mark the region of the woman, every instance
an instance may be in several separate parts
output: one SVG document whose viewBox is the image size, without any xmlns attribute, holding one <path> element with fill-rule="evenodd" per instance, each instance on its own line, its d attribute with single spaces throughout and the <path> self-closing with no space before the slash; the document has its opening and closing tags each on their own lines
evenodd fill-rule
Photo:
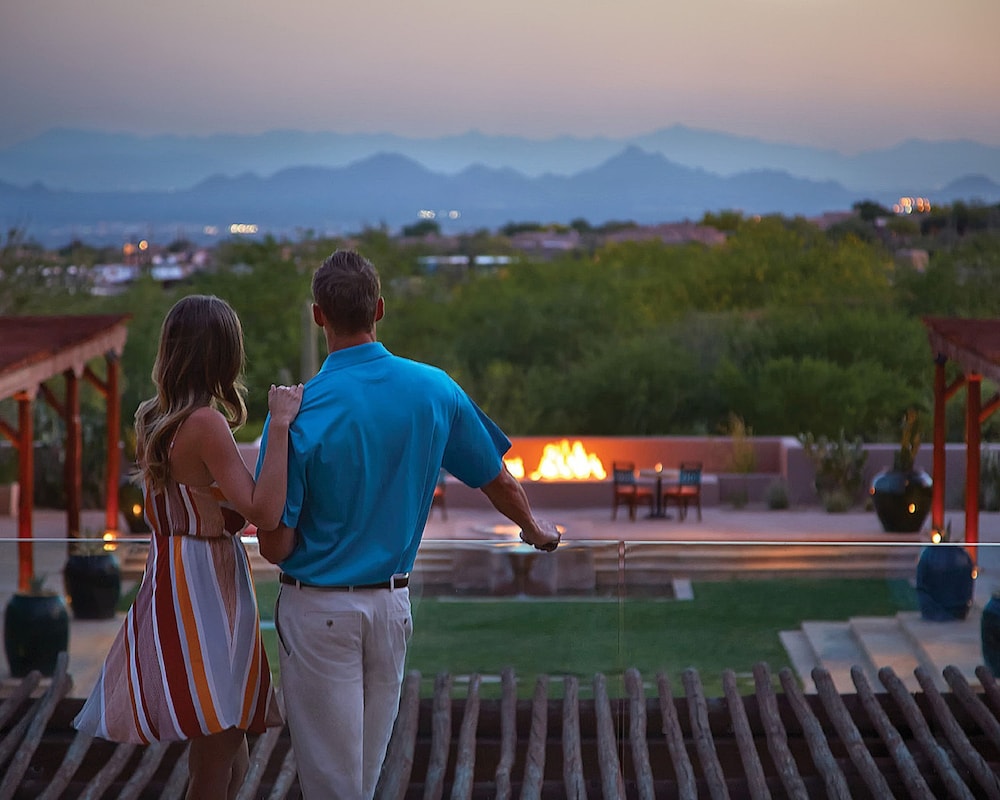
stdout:
<svg viewBox="0 0 1000 800">
<path fill-rule="evenodd" d="M 248 768 L 246 731 L 259 733 L 282 722 L 271 685 L 269 666 L 261 641 L 256 600 L 247 556 L 238 534 L 248 519 L 264 531 L 277 528 L 285 499 L 288 428 L 301 403 L 302 387 L 271 387 L 268 398 L 271 418 L 265 459 L 256 485 L 239 452 L 231 431 L 247 420 L 242 381 L 244 350 L 241 323 L 232 308 L 218 297 L 195 295 L 178 300 L 163 322 L 153 376 L 158 394 L 140 405 L 136 413 L 137 463 L 142 477 L 146 515 L 153 532 L 143 581 L 105 662 L 100 679 L 74 723 L 78 729 L 114 741 L 148 744 L 153 741 L 190 740 L 188 798 L 234 798 Z"/>
</svg>

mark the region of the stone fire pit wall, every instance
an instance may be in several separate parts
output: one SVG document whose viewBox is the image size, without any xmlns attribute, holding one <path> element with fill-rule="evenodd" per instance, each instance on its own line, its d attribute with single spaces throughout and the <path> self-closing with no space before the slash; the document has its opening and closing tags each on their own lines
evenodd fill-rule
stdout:
<svg viewBox="0 0 1000 800">
<path fill-rule="evenodd" d="M 652 469 L 657 462 L 666 470 L 676 470 L 682 461 L 700 461 L 703 465 L 703 506 L 711 506 L 727 502 L 734 492 L 746 492 L 750 503 L 766 501 L 768 488 L 776 481 L 784 481 L 792 506 L 817 505 L 819 501 L 813 486 L 814 471 L 797 439 L 793 437 L 754 437 L 744 440 L 754 446 L 755 471 L 748 474 L 733 472 L 733 440 L 728 437 L 602 437 L 554 435 L 541 437 L 512 437 L 512 447 L 506 458 L 522 458 L 526 475 L 523 484 L 531 502 L 541 508 L 611 507 L 611 470 L 613 461 L 631 461 L 640 469 Z M 537 468 L 546 444 L 557 444 L 565 439 L 572 443 L 580 441 L 585 450 L 600 459 L 608 475 L 605 480 L 571 481 L 531 481 L 527 476 Z M 946 501 L 951 505 L 964 486 L 965 466 L 965 449 L 963 444 L 948 444 L 946 448 Z M 454 479 L 448 479 L 447 486 L 447 507 L 489 509 L 489 504 L 480 491 L 470 489 Z M 869 455 L 866 470 L 866 484 L 880 470 L 891 465 L 897 444 L 866 444 Z M 929 444 L 920 449 L 916 465 L 929 473 L 932 469 L 932 452 Z M 257 444 L 242 444 L 240 450 L 251 471 L 257 461 Z"/>
</svg>

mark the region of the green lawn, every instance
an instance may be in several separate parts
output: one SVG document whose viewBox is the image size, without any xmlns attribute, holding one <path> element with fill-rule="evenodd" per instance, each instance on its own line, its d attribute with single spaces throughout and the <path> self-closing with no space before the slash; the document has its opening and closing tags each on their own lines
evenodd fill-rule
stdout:
<svg viewBox="0 0 1000 800">
<path fill-rule="evenodd" d="M 621 673 L 630 666 L 639 669 L 646 681 L 654 681 L 657 673 L 666 671 L 675 695 L 684 693 L 680 674 L 688 667 L 696 668 L 708 696 L 722 696 L 721 674 L 726 668 L 736 671 L 742 691 L 753 691 L 752 665 L 766 661 L 776 679 L 778 670 L 790 664 L 778 636 L 779 631 L 797 628 L 802 620 L 845 620 L 853 616 L 882 616 L 917 608 L 914 589 L 904 580 L 786 579 L 695 583 L 693 601 L 640 599 L 610 600 L 570 599 L 551 600 L 439 598 L 413 598 L 414 632 L 409 648 L 408 668 L 420 671 L 429 695 L 436 674 L 497 676 L 507 666 L 516 670 L 521 696 L 531 696 L 537 674 L 545 673 L 555 678 L 569 673 L 579 677 L 581 694 L 589 693 L 595 672 L 607 676 L 609 693 L 621 696 Z M 262 619 L 270 620 L 277 591 L 276 582 L 261 582 L 257 587 Z M 266 629 L 265 642 L 273 671 L 277 671 L 277 648 L 273 630 Z M 549 685 L 552 696 L 561 695 L 561 684 L 555 680 Z M 483 693 L 489 696 L 499 692 L 484 681 Z"/>
</svg>

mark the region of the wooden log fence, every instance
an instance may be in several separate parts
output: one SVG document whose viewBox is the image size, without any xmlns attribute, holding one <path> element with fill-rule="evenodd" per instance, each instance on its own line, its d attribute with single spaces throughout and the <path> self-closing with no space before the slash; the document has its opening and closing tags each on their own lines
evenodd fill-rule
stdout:
<svg viewBox="0 0 1000 800">
<path fill-rule="evenodd" d="M 817 694 L 805 695 L 790 669 L 774 674 L 762 663 L 753 666 L 753 693 L 740 694 L 733 671 L 723 673 L 723 698 L 707 697 L 696 670 L 682 672 L 684 696 L 674 696 L 666 674 L 644 677 L 634 668 L 613 676 L 536 676 L 531 698 L 512 670 L 504 670 L 497 683 L 480 676 L 436 675 L 429 696 L 422 697 L 423 676 L 414 672 L 405 676 L 399 712 L 377 794 L 378 800 L 479 800 L 483 798 L 634 800 L 710 798 L 943 798 L 1000 800 L 1000 688 L 988 669 L 977 670 L 978 685 L 969 684 L 957 668 L 945 668 L 943 685 L 921 666 L 914 671 L 922 691 L 913 694 L 889 667 L 877 674 L 886 691 L 875 692 L 863 668 L 851 670 L 857 693 L 838 694 L 829 673 L 819 667 L 812 672 Z M 118 745 L 75 732 L 70 724 L 84 701 L 65 697 L 70 683 L 63 654 L 52 679 L 33 673 L 14 685 L 0 703 L 0 800 L 183 798 L 188 780 L 186 744 Z M 250 768 L 238 800 L 298 798 L 300 793 L 287 729 L 277 727 L 251 739 Z M 613 696 L 608 687 L 623 685 L 622 697 Z"/>
</svg>

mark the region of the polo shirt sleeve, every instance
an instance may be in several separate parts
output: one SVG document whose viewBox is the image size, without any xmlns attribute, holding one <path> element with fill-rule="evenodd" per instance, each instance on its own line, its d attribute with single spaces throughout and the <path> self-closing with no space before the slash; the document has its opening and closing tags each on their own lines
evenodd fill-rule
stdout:
<svg viewBox="0 0 1000 800">
<path fill-rule="evenodd" d="M 502 467 L 502 456 L 511 448 L 511 442 L 504 432 L 458 387 L 458 402 L 443 457 L 442 465 L 446 471 L 470 487 L 479 488 L 497 477 Z"/>
<path fill-rule="evenodd" d="M 302 435 L 300 431 L 296 431 L 294 424 L 290 430 L 286 498 L 282 519 L 282 524 L 288 527 L 295 528 L 298 524 L 304 501 L 306 488 L 306 479 L 304 465 L 306 458 L 301 448 L 296 446 L 297 440 Z"/>
</svg>

